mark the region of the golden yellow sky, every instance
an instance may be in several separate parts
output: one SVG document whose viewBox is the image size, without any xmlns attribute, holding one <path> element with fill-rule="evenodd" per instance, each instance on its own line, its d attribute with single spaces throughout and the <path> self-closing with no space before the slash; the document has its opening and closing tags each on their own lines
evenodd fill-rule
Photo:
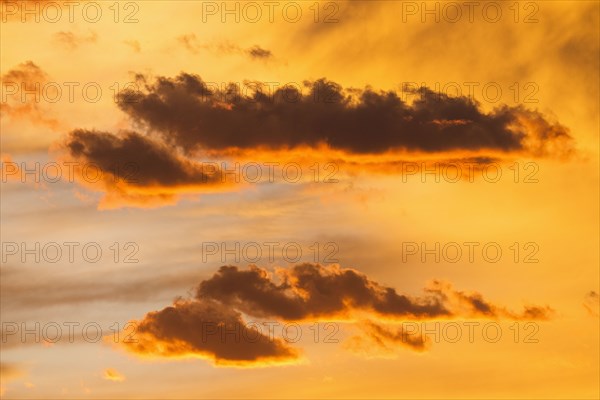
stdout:
<svg viewBox="0 0 600 400">
<path fill-rule="evenodd" d="M 599 94 L 600 7 L 598 1 L 438 2 L 384 1 L 82 1 L 78 3 L 2 0 L 0 38 L 2 192 L 1 197 L 1 398 L 599 398 Z M 222 327 L 257 335 L 255 340 L 219 336 Z M 265 322 L 276 327 L 271 338 Z"/>
</svg>

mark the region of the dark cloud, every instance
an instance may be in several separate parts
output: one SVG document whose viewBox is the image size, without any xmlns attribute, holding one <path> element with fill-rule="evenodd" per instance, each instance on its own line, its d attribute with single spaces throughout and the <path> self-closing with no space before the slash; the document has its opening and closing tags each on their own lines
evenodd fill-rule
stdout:
<svg viewBox="0 0 600 400">
<path fill-rule="evenodd" d="M 600 315 L 600 295 L 594 291 L 589 291 L 585 296 L 583 305 L 586 310 L 590 316 L 599 317 Z"/>
<path fill-rule="evenodd" d="M 203 48 L 202 46 L 196 37 L 195 34 L 187 34 L 181 36 L 177 38 L 177 41 L 185 48 L 189 51 L 195 54 L 196 54 Z"/>
<path fill-rule="evenodd" d="M 126 343 L 127 349 L 140 354 L 167 357 L 180 357 L 189 356 L 212 359 L 216 365 L 241 365 L 261 363 L 278 363 L 292 361 L 299 357 L 298 351 L 290 347 L 282 340 L 266 336 L 259 330 L 243 321 L 240 313 L 215 301 L 208 300 L 179 301 L 160 311 L 148 313 L 137 327 L 136 333 L 137 343 Z"/>
<path fill-rule="evenodd" d="M 248 54 L 253 58 L 258 59 L 268 59 L 272 57 L 273 56 L 271 51 L 264 49 L 259 46 L 253 46 L 253 47 L 247 50 Z"/>
<path fill-rule="evenodd" d="M 162 142 L 135 132 L 121 132 L 117 135 L 105 132 L 82 130 L 72 131 L 63 143 L 61 149 L 65 151 L 69 161 L 77 161 L 74 171 L 79 182 L 91 189 L 106 193 L 100 201 L 99 207 L 106 209 L 128 206 L 141 207 L 155 207 L 176 203 L 184 193 L 205 193 L 215 191 L 226 191 L 237 183 L 223 178 L 220 167 L 216 164 L 196 161 L 185 156 Z"/>
<path fill-rule="evenodd" d="M 425 350 L 428 345 L 427 338 L 415 336 L 396 328 L 389 328 L 373 321 L 392 322 L 414 319 L 419 320 L 463 318 L 547 319 L 548 307 L 527 307 L 523 314 L 514 313 L 492 304 L 477 293 L 470 294 L 452 289 L 450 284 L 434 281 L 423 297 L 411 297 L 397 293 L 395 289 L 379 284 L 358 271 L 333 265 L 323 266 L 304 262 L 289 269 L 279 269 L 273 274 L 254 265 L 243 271 L 235 266 L 223 266 L 210 278 L 200 283 L 193 298 L 186 300 L 180 299 L 171 306 L 160 311 L 148 313 L 138 324 L 139 340 L 135 343 L 123 343 L 126 349 L 140 355 L 168 357 L 199 357 L 212 359 L 217 364 L 244 364 L 260 362 L 286 362 L 298 358 L 298 353 L 277 339 L 266 337 L 245 323 L 241 315 L 262 319 L 271 318 L 277 321 L 297 321 L 302 322 L 331 319 L 351 322 L 368 314 L 369 321 L 361 324 L 370 339 L 381 347 L 399 343 L 419 351 Z M 233 336 L 228 340 L 227 332 Z"/>
<path fill-rule="evenodd" d="M 76 33 L 69 31 L 61 31 L 54 34 L 54 37 L 56 41 L 69 49 L 73 50 L 83 44 L 90 43 L 95 43 L 97 39 L 97 33 L 91 32 L 87 35 L 76 34 Z"/>
<path fill-rule="evenodd" d="M 398 345 L 406 347 L 412 350 L 421 352 L 429 349 L 431 345 L 431 341 L 426 335 L 407 332 L 401 327 L 390 327 L 370 321 L 366 321 L 359 325 L 364 334 L 363 336 L 356 336 L 351 338 L 349 343 L 350 347 L 356 349 L 369 350 L 368 345 L 373 344 L 382 349 L 389 351 L 395 349 Z"/>
<path fill-rule="evenodd" d="M 506 308 L 495 305 L 484 299 L 482 295 L 475 292 L 469 293 L 454 289 L 450 283 L 435 280 L 425 289 L 428 293 L 438 295 L 445 304 L 451 304 L 457 314 L 466 315 L 475 317 L 496 318 L 507 318 L 517 320 L 546 320 L 550 318 L 554 312 L 549 306 L 525 306 L 523 312 L 519 314 L 508 310 Z"/>
<path fill-rule="evenodd" d="M 426 291 L 426 295 L 421 297 L 411 297 L 397 293 L 395 289 L 384 286 L 370 279 L 365 275 L 353 269 L 305 263 L 296 265 L 290 269 L 279 271 L 276 275 L 280 282 L 275 281 L 266 270 L 255 266 L 242 270 L 235 266 L 222 266 L 214 276 L 200 283 L 197 289 L 197 297 L 215 299 L 247 314 L 259 317 L 274 317 L 286 320 L 304 320 L 309 319 L 350 317 L 354 311 L 367 311 L 384 318 L 397 319 L 415 318 L 422 319 L 458 316 L 456 315 L 494 318 L 501 317 L 543 319 L 548 317 L 549 309 L 538 307 L 528 307 L 522 315 L 511 313 L 486 301 L 481 294 L 455 291 L 449 283 L 434 281 Z"/>
<path fill-rule="evenodd" d="M 119 94 L 119 107 L 130 116 L 139 129 L 148 130 L 145 135 L 134 132 L 108 133 L 80 129 L 71 133 L 63 145 L 69 156 L 95 163 L 109 176 L 123 178 L 114 165 L 134 166 L 135 180 L 119 184 L 104 181 L 104 195 L 99 206 L 105 209 L 125 206 L 154 207 L 177 203 L 182 193 L 202 193 L 227 190 L 240 186 L 224 179 L 217 163 L 196 161 L 201 157 L 213 160 L 290 161 L 313 165 L 317 159 L 344 167 L 344 174 L 363 171 L 389 173 L 408 172 L 403 169 L 411 158 L 434 164 L 474 164 L 475 169 L 499 160 L 525 154 L 561 156 L 572 151 L 571 138 L 565 128 L 548 120 L 539 112 L 517 107 L 500 107 L 489 113 L 482 113 L 478 104 L 465 97 L 449 97 L 424 88 L 419 89 L 420 98 L 408 105 L 393 92 L 376 92 L 371 89 L 344 89 L 336 83 L 323 79 L 298 85 L 290 84 L 275 88 L 269 84 L 247 81 L 242 84 L 206 82 L 196 75 L 183 73 L 174 78 L 159 77 L 151 81 L 142 74 L 135 75 L 141 90 L 125 90 Z M 180 40 L 189 44 L 192 39 L 186 36 Z"/>
<path fill-rule="evenodd" d="M 141 207 L 157 207 L 175 203 L 185 194 L 201 194 L 241 190 L 251 182 L 255 184 L 262 182 L 279 182 L 283 179 L 278 173 L 270 172 L 266 163 L 276 160 L 281 164 L 287 159 L 295 163 L 310 165 L 320 159 L 325 164 L 342 171 L 341 178 L 364 172 L 374 173 L 415 175 L 424 169 L 451 169 L 457 173 L 458 179 L 472 179 L 472 171 L 481 169 L 487 164 L 501 161 L 495 157 L 470 157 L 411 161 L 388 158 L 363 160 L 360 156 L 352 157 L 335 156 L 314 152 L 287 152 L 283 155 L 262 152 L 219 154 L 226 159 L 240 160 L 235 163 L 219 162 L 210 154 L 205 155 L 204 160 L 199 159 L 200 155 L 187 154 L 176 146 L 167 143 L 158 135 L 151 134 L 144 135 L 131 131 L 123 131 L 116 134 L 91 130 L 79 129 L 69 133 L 59 148 L 60 156 L 65 156 L 71 162 L 76 161 L 75 171 L 78 182 L 92 190 L 102 191 L 104 195 L 100 201 L 99 207 L 105 209 L 128 206 Z M 242 168 L 234 175 L 229 171 L 229 177 L 224 169 L 237 170 L 232 165 L 239 165 L 239 161 L 251 163 L 259 168 L 260 176 L 258 180 L 246 179 Z M 302 183 L 311 178 L 307 173 Z"/>
<path fill-rule="evenodd" d="M 70 133 L 64 145 L 72 157 L 96 164 L 104 172 L 108 172 L 115 177 L 137 186 L 175 186 L 195 184 L 213 184 L 221 182 L 220 171 L 204 169 L 201 163 L 197 163 L 180 155 L 162 143 L 134 132 L 124 132 L 118 136 L 104 132 L 84 130 L 79 129 Z"/>
<path fill-rule="evenodd" d="M 353 270 L 307 263 L 296 265 L 292 269 L 280 272 L 281 283 L 277 284 L 269 276 L 266 270 L 253 266 L 246 270 L 242 270 L 234 266 L 224 266 L 211 278 L 201 283 L 197 290 L 197 297 L 202 298 L 213 298 L 251 315 L 262 317 L 275 317 L 287 320 L 300 320 L 314 318 L 348 316 L 352 310 L 359 309 L 374 312 L 384 316 L 407 317 L 433 317 L 450 315 L 449 311 L 434 297 L 419 299 L 414 299 L 396 293 L 395 289 L 382 286 L 368 279 L 365 275 Z"/>
<path fill-rule="evenodd" d="M 369 88 L 361 90 L 343 88 L 338 84 L 325 79 L 277 88 L 270 94 L 261 87 L 249 88 L 231 84 L 224 89 L 205 82 L 197 75 L 183 73 L 174 78 L 159 77 L 152 83 L 145 83 L 145 89 L 138 93 L 122 92 L 120 107 L 136 121 L 162 134 L 165 140 L 192 152 L 200 149 L 223 150 L 230 148 L 248 149 L 253 148 L 282 149 L 326 145 L 334 149 L 360 154 L 404 150 L 430 152 L 461 150 L 487 150 L 504 152 L 519 151 L 540 155 L 548 153 L 548 149 L 566 150 L 571 140 L 566 127 L 547 121 L 541 113 L 518 107 L 501 106 L 489 113 L 483 113 L 478 104 L 466 97 L 452 97 L 434 92 L 426 88 L 419 89 L 420 98 L 408 105 L 394 92 L 375 91 Z"/>
<path fill-rule="evenodd" d="M 192 33 L 179 36 L 177 40 L 185 49 L 194 54 L 198 54 L 203 50 L 219 55 L 230 55 L 234 54 L 241 55 L 246 55 L 253 59 L 269 59 L 273 57 L 272 52 L 257 45 L 249 48 L 245 49 L 234 43 L 227 41 L 223 41 L 203 42 L 198 39 L 196 35 Z"/>
</svg>

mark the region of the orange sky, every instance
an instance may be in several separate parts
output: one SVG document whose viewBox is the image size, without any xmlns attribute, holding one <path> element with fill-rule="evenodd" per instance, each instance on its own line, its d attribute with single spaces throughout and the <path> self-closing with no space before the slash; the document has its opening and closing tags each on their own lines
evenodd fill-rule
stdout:
<svg viewBox="0 0 600 400">
<path fill-rule="evenodd" d="M 83 2 L 71 9 L 67 2 L 2 1 L 0 53 L 2 177 L 1 356 L 2 398 L 599 398 L 599 91 L 599 2 L 476 2 L 415 2 L 393 1 L 246 2 L 157 1 Z M 259 340 L 231 342 L 216 336 L 219 324 L 251 334 L 261 325 Z M 413 90 L 423 86 L 440 97 L 426 100 Z M 285 101 L 285 89 L 295 88 L 298 101 Z M 262 102 L 255 91 L 261 93 L 278 94 Z M 200 100 L 200 91 L 209 88 L 213 94 Z M 271 340 L 264 323 L 276 326 Z M 226 92 L 230 82 L 242 92 Z M 50 340 L 59 326 L 61 340 Z M 136 97 L 127 104 L 128 88 Z M 75 243 L 71 259 L 67 243 Z M 327 93 L 329 101 L 312 96 Z"/>
</svg>

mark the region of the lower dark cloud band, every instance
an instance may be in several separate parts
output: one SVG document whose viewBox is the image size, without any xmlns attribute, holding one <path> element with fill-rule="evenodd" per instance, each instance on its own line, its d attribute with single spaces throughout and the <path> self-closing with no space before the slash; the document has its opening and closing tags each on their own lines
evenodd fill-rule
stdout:
<svg viewBox="0 0 600 400">
<path fill-rule="evenodd" d="M 391 321 L 466 318 L 543 320 L 549 318 L 552 312 L 549 307 L 529 306 L 521 313 L 515 313 L 485 300 L 481 294 L 457 291 L 448 283 L 434 281 L 420 298 L 400 294 L 393 288 L 382 285 L 356 270 L 335 265 L 323 266 L 318 264 L 304 263 L 272 273 L 253 265 L 244 270 L 234 266 L 223 266 L 210 278 L 199 283 L 194 298 L 176 301 L 173 305 L 162 310 L 148 313 L 139 324 L 139 339 L 134 343 L 123 343 L 126 349 L 138 355 L 160 357 L 193 357 L 208 358 L 217 364 L 252 365 L 259 363 L 287 363 L 300 358 L 300 352 L 282 340 L 269 338 L 244 324 L 243 315 L 256 318 L 304 322 L 317 320 L 354 321 L 358 316 L 376 321 Z M 241 340 L 225 340 L 219 335 L 205 335 L 206 325 L 219 326 L 225 330 L 242 329 L 239 335 Z M 394 341 L 405 333 L 388 331 L 373 321 L 367 324 L 371 336 Z M 409 338 L 405 345 L 422 352 L 428 343 L 418 338 Z"/>
</svg>

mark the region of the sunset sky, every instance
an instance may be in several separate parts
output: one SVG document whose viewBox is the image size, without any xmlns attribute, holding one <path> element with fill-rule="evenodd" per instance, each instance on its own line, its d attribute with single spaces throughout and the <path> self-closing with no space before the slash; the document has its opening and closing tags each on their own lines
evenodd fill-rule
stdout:
<svg viewBox="0 0 600 400">
<path fill-rule="evenodd" d="M 196 399 L 201 398 L 600 398 L 600 233 L 599 229 L 600 3 L 596 1 L 448 2 L 372 1 L 16 1 L 0 0 L 1 226 L 0 312 L 1 330 L 0 392 L 3 399 L 114 398 Z"/>
</svg>

